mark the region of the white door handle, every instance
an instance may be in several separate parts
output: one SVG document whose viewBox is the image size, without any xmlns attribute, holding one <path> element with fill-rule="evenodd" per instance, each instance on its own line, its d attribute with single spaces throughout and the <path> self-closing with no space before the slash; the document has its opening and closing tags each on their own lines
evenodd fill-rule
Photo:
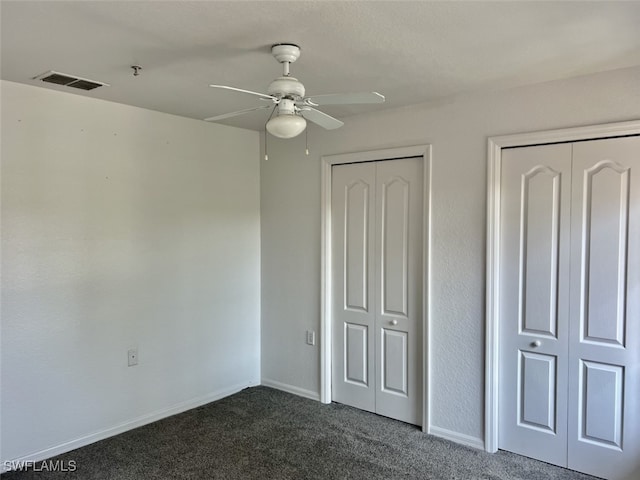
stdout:
<svg viewBox="0 0 640 480">
<path fill-rule="evenodd" d="M 399 322 L 395 319 L 394 319 L 390 321 L 390 324 L 393 325 L 397 325 L 398 323 Z"/>
<path fill-rule="evenodd" d="M 536 340 L 531 343 L 531 346 L 535 348 L 541 346 L 541 342 L 540 340 Z"/>
</svg>

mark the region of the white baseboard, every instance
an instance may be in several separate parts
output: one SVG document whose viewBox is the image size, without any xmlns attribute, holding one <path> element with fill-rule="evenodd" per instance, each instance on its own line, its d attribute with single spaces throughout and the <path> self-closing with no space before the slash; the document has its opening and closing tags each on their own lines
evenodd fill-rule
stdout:
<svg viewBox="0 0 640 480">
<path fill-rule="evenodd" d="M 484 442 L 482 439 L 471 436 L 435 426 L 431 426 L 428 430 L 428 433 L 435 436 L 460 444 L 474 448 L 483 450 L 485 449 Z"/>
<path fill-rule="evenodd" d="M 291 385 L 273 380 L 262 378 L 261 385 L 274 388 L 280 390 L 296 395 L 307 398 L 317 401 L 320 401 L 320 394 L 317 392 L 315 392 Z"/>
<path fill-rule="evenodd" d="M 162 419 L 206 404 L 234 394 L 248 387 L 257 386 L 258 382 L 247 382 L 209 393 L 202 396 L 184 401 L 167 408 L 156 411 L 117 425 L 58 445 L 23 456 L 15 459 L 3 460 L 0 466 L 0 474 L 9 470 L 9 465 L 17 465 L 44 460 L 96 442 Z"/>
</svg>

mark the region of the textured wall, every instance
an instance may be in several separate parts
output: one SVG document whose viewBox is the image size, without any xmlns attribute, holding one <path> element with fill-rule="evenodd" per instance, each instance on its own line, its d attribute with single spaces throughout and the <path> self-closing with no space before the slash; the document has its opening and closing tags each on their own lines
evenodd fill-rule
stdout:
<svg viewBox="0 0 640 480">
<path fill-rule="evenodd" d="M 304 345 L 304 329 L 320 329 L 320 156 L 332 154 L 429 143 L 433 145 L 432 198 L 431 328 L 431 418 L 433 427 L 478 440 L 483 438 L 484 381 L 484 343 L 487 138 L 491 136 L 629 120 L 640 118 L 640 67 L 497 92 L 465 96 L 430 104 L 347 118 L 342 129 L 327 133 L 311 126 L 309 133 L 311 156 L 304 156 L 304 136 L 290 141 L 269 140 L 269 161 L 261 163 L 262 258 L 262 378 L 314 394 L 319 392 L 319 348 Z"/>
<path fill-rule="evenodd" d="M 2 329 L 1 456 L 4 461 L 32 454 L 166 411 L 177 405 L 191 405 L 260 381 L 259 292 L 260 247 L 258 133 L 207 123 L 35 87 L 2 82 Z M 139 366 L 127 368 L 127 349 L 139 348 Z"/>
</svg>

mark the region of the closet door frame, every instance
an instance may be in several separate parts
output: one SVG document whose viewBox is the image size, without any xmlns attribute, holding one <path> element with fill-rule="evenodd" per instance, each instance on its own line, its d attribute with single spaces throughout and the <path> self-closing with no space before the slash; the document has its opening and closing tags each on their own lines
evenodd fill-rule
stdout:
<svg viewBox="0 0 640 480">
<path fill-rule="evenodd" d="M 321 314 L 320 349 L 320 399 L 322 403 L 332 403 L 332 294 L 331 196 L 332 186 L 332 166 L 335 165 L 417 157 L 421 158 L 423 163 L 423 222 L 422 303 L 423 307 L 422 318 L 423 325 L 422 334 L 423 391 L 422 430 L 429 433 L 429 331 L 430 246 L 431 198 L 431 145 L 418 145 L 413 146 L 322 156 L 321 173 Z"/>
<path fill-rule="evenodd" d="M 502 149 L 506 148 L 619 137 L 633 135 L 640 135 L 640 120 L 537 132 L 493 137 L 488 138 L 487 213 L 486 289 L 486 322 L 485 357 L 485 451 L 494 453 L 498 451 L 499 413 L 499 342 L 500 320 L 499 316 L 500 294 L 499 283 L 500 259 L 500 212 Z"/>
</svg>

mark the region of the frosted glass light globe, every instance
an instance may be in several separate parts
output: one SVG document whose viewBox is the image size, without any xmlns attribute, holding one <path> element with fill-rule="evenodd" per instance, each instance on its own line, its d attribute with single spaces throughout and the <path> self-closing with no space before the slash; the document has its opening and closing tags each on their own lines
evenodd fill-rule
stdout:
<svg viewBox="0 0 640 480">
<path fill-rule="evenodd" d="M 304 131 L 306 127 L 306 121 L 303 117 L 293 114 L 283 114 L 275 117 L 268 121 L 266 128 L 270 134 L 276 137 L 286 139 L 292 138 L 298 135 Z"/>
</svg>

